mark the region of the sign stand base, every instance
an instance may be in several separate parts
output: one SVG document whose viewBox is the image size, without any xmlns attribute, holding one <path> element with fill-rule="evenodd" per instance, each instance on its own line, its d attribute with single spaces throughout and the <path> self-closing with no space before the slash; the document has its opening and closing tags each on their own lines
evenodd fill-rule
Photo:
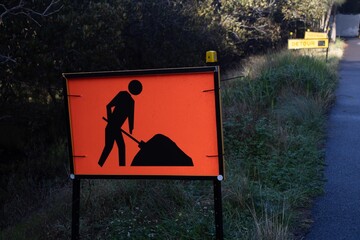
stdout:
<svg viewBox="0 0 360 240">
<path fill-rule="evenodd" d="M 213 180 L 214 198 L 214 202 L 215 218 L 216 236 L 216 240 L 223 240 L 223 225 L 222 206 L 222 200 L 221 185 L 221 181 L 217 180 Z"/>
<path fill-rule="evenodd" d="M 73 185 L 72 208 L 72 227 L 71 240 L 80 240 L 80 179 L 75 178 L 73 181 Z M 223 240 L 223 226 L 222 205 L 222 198 L 221 185 L 221 181 L 217 180 L 213 180 L 214 202 L 215 222 L 216 236 L 216 240 Z"/>
<path fill-rule="evenodd" d="M 75 179 L 77 178 L 73 179 L 73 187 L 72 206 L 72 235 L 71 239 L 74 240 L 79 240 L 80 238 L 80 234 L 79 230 L 80 224 L 80 179 Z"/>
</svg>

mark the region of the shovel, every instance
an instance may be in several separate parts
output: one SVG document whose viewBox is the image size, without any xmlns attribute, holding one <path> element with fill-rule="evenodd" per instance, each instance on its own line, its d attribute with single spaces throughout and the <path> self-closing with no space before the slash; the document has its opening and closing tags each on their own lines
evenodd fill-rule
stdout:
<svg viewBox="0 0 360 240">
<path fill-rule="evenodd" d="M 138 144 L 139 148 L 141 148 L 145 143 L 144 141 L 140 141 L 135 138 L 127 132 L 124 130 L 120 128 L 121 132 L 123 133 Z M 104 117 L 102 117 L 104 121 L 105 120 L 107 123 L 108 121 L 109 120 Z"/>
</svg>

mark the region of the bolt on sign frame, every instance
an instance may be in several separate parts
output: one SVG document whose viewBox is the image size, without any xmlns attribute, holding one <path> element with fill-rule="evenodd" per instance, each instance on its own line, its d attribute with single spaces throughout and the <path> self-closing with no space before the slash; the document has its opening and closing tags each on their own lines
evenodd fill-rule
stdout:
<svg viewBox="0 0 360 240">
<path fill-rule="evenodd" d="M 223 146 L 219 77 L 219 66 L 214 66 L 201 67 L 123 71 L 79 73 L 64 73 L 64 84 L 65 102 L 68 114 L 69 132 L 70 176 L 74 183 L 73 192 L 73 222 L 72 235 L 74 240 L 79 238 L 80 179 L 91 178 L 98 178 L 141 179 L 145 178 L 205 180 L 213 180 L 214 186 L 215 221 L 217 239 L 222 239 L 222 222 L 221 181 L 224 175 Z"/>
</svg>

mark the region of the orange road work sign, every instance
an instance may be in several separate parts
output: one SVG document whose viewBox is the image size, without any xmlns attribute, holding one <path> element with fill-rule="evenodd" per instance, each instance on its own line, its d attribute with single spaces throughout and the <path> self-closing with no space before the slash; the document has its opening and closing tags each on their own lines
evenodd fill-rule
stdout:
<svg viewBox="0 0 360 240">
<path fill-rule="evenodd" d="M 130 71 L 82 73 L 63 73 L 65 80 L 66 103 L 68 107 L 71 165 L 71 173 L 80 177 L 154 177 L 158 176 L 167 177 L 223 177 L 223 148 L 218 67 L 201 67 L 197 68 L 163 69 Z"/>
</svg>

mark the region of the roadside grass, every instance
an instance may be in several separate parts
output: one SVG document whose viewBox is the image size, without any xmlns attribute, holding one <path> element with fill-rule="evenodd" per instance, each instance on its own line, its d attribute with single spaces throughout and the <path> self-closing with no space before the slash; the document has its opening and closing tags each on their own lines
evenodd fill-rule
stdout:
<svg viewBox="0 0 360 240">
<path fill-rule="evenodd" d="M 244 77 L 222 82 L 222 91 L 226 178 L 222 185 L 224 229 L 225 239 L 300 239 L 312 220 L 304 212 L 310 208 L 313 198 L 322 193 L 324 160 L 323 150 L 326 114 L 334 100 L 334 92 L 337 83 L 336 68 L 338 60 L 341 55 L 332 55 L 333 51 L 339 54 L 343 43 L 339 42 L 329 53 L 329 62 L 325 63 L 323 52 L 290 52 L 286 51 L 252 58 L 232 73 L 227 72 L 223 79 L 244 74 Z M 81 189 L 81 239 L 214 239 L 215 234 L 212 181 L 130 180 L 82 180 Z M 16 189 L 23 189 L 7 203 L 3 210 L 3 215 L 12 223 L 1 229 L 0 239 L 70 239 L 71 227 L 71 185 L 70 180 L 60 183 L 49 184 L 45 182 L 39 185 L 29 178 L 17 182 Z M 60 140 L 41 158 L 54 162 L 66 159 L 66 143 Z M 58 171 L 56 176 L 62 175 L 64 179 L 68 177 L 66 171 L 59 173 L 59 169 L 64 167 L 59 163 L 54 166 L 50 166 L 51 172 Z"/>
<path fill-rule="evenodd" d="M 229 172 L 236 170 L 236 175 L 241 176 L 241 180 L 233 181 L 232 175 L 228 176 L 225 186 L 225 202 L 229 199 L 235 203 L 229 206 L 225 205 L 227 212 L 242 211 L 242 214 L 234 215 L 230 222 L 240 221 L 250 213 L 253 218 L 249 227 L 238 230 L 243 234 L 227 229 L 229 239 L 298 239 L 305 233 L 311 222 L 310 216 L 304 213 L 311 205 L 312 199 L 322 193 L 324 179 L 323 174 L 324 163 L 323 147 L 325 136 L 325 126 L 326 114 L 335 99 L 334 92 L 337 85 L 337 66 L 340 49 L 336 51 L 336 56 L 330 55 L 329 62 L 312 52 L 312 56 L 305 52 L 285 52 L 270 54 L 264 57 L 256 57 L 247 61 L 248 65 L 243 66 L 244 78 L 233 81 L 227 81 L 223 89 L 225 149 Z M 238 187 L 238 192 L 227 195 L 227 189 L 234 189 L 234 185 Z M 227 78 L 238 73 L 229 73 Z M 336 49 L 344 47 L 339 45 Z"/>
</svg>

